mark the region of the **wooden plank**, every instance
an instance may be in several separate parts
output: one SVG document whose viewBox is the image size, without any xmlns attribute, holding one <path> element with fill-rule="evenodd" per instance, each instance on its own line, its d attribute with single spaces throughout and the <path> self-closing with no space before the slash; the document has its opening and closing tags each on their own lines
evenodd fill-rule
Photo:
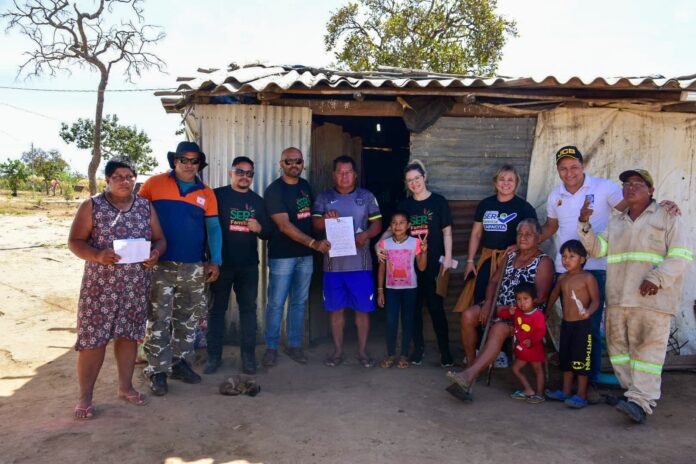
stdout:
<svg viewBox="0 0 696 464">
<path fill-rule="evenodd" d="M 271 101 L 271 105 L 277 106 L 306 107 L 311 109 L 314 115 L 329 116 L 347 116 L 380 117 L 403 117 L 403 109 L 401 105 L 395 102 L 385 101 L 361 101 L 328 99 L 294 99 L 282 98 Z"/>
<path fill-rule="evenodd" d="M 667 355 L 663 367 L 663 371 L 693 370 L 696 369 L 696 355 Z"/>
</svg>

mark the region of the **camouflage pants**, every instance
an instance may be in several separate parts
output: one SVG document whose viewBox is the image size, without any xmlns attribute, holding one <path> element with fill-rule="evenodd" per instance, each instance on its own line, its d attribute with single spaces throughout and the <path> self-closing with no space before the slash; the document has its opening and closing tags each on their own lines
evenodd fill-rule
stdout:
<svg viewBox="0 0 696 464">
<path fill-rule="evenodd" d="M 194 350 L 195 329 L 200 319 L 206 317 L 207 305 L 207 294 L 205 290 L 204 266 L 200 263 L 187 263 L 164 261 L 157 264 L 153 270 L 151 295 L 144 348 L 148 364 L 143 373 L 148 376 L 158 373 L 170 373 L 173 358 L 185 359 L 190 358 Z"/>
</svg>

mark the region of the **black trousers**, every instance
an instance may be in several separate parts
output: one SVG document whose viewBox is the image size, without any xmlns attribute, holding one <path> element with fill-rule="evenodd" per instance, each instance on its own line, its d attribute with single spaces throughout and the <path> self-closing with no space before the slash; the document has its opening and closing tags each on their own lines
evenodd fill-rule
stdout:
<svg viewBox="0 0 696 464">
<path fill-rule="evenodd" d="M 423 302 L 427 304 L 428 309 L 436 336 L 440 353 L 443 358 L 451 359 L 449 347 L 449 332 L 447 319 L 444 308 L 444 299 L 436 293 L 436 282 L 437 272 L 427 269 L 423 272 L 417 271 L 418 287 L 418 301 L 414 316 L 413 337 L 414 347 L 416 351 L 424 349 L 423 324 Z"/>
</svg>

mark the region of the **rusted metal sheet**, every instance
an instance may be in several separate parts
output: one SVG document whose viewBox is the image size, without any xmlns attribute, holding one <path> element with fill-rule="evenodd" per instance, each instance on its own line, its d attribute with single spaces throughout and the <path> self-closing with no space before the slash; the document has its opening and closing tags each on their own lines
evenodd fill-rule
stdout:
<svg viewBox="0 0 696 464">
<path fill-rule="evenodd" d="M 463 200 L 478 201 L 493 194 L 492 176 L 501 165 L 510 164 L 516 168 L 522 178 L 519 195 L 525 197 L 536 122 L 536 118 L 463 118 L 443 117 L 427 130 L 417 134 L 411 133 L 411 159 L 419 159 L 424 162 L 428 172 L 429 185 L 433 190 L 442 194 L 449 200 Z"/>
</svg>

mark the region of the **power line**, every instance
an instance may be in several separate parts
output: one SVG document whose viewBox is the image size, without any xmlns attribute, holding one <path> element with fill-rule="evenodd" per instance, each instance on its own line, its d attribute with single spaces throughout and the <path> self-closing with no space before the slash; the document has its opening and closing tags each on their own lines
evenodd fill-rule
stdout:
<svg viewBox="0 0 696 464">
<path fill-rule="evenodd" d="M 38 92 L 50 92 L 73 93 L 97 93 L 99 90 L 87 89 L 58 89 L 36 88 L 30 88 L 6 86 L 0 86 L 0 89 L 5 90 L 31 91 Z M 112 92 L 110 93 L 119 92 L 123 93 L 130 92 L 143 92 L 166 91 L 176 90 L 175 88 L 157 88 L 135 89 L 105 89 L 105 92 Z"/>
<path fill-rule="evenodd" d="M 3 102 L 0 102 L 0 105 L 3 105 L 14 109 L 45 118 L 51 120 L 55 121 L 59 121 L 59 120 L 53 117 L 34 111 Z"/>
</svg>

